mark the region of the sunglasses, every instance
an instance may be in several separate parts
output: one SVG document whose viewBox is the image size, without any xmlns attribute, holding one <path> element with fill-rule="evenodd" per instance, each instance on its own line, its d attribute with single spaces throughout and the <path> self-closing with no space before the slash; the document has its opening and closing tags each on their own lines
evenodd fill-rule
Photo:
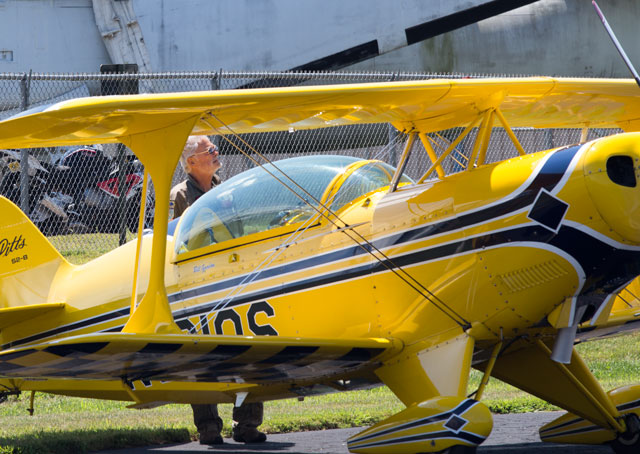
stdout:
<svg viewBox="0 0 640 454">
<path fill-rule="evenodd" d="M 206 150 L 202 152 L 198 153 L 196 153 L 193 155 L 207 154 L 211 155 L 218 151 L 218 150 L 217 146 L 214 146 L 210 147 Z"/>
</svg>

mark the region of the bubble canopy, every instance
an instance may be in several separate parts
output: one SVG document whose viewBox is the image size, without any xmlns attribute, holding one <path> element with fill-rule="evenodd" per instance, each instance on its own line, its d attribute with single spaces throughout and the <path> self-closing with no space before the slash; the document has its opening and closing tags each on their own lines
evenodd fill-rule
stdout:
<svg viewBox="0 0 640 454">
<path fill-rule="evenodd" d="M 317 210 L 309 205 L 318 206 L 317 200 L 335 212 L 340 211 L 352 201 L 367 193 L 389 185 L 396 169 L 378 160 L 365 160 L 347 156 L 319 155 L 291 158 L 248 170 L 233 177 L 212 189 L 195 202 L 183 215 L 176 234 L 175 253 L 181 254 L 233 239 L 303 222 L 312 223 L 320 220 Z M 400 182 L 412 182 L 408 177 L 403 176 Z M 269 172 L 278 177 L 278 182 Z M 304 191 L 308 192 L 313 198 L 309 197 Z M 289 178 L 297 183 L 298 187 Z"/>
</svg>

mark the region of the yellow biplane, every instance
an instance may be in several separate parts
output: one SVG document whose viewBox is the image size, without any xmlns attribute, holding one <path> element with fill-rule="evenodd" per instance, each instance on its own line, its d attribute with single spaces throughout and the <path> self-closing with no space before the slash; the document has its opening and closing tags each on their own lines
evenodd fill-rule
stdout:
<svg viewBox="0 0 640 454">
<path fill-rule="evenodd" d="M 34 391 L 130 401 L 139 409 L 169 402 L 198 403 L 261 401 L 385 384 L 407 408 L 349 439 L 349 451 L 360 453 L 474 452 L 492 430 L 492 415 L 480 399 L 491 375 L 569 411 L 541 429 L 541 439 L 552 442 L 610 444 L 618 454 L 640 450 L 640 385 L 605 392 L 573 348 L 575 342 L 639 328 L 640 223 L 640 93 L 633 80 L 505 78 L 447 80 L 106 97 L 71 100 L 29 111 L 0 123 L 0 148 L 19 148 L 122 142 L 138 156 L 151 176 L 156 193 L 154 230 L 80 267 L 69 264 L 13 203 L 0 197 L 0 382 L 8 392 Z M 397 170 L 379 161 L 336 156 L 294 158 L 265 164 L 231 178 L 199 199 L 177 222 L 168 223 L 170 178 L 189 134 L 219 135 L 223 139 L 246 133 L 310 129 L 364 123 L 389 123 L 409 135 Z M 527 155 L 513 132 L 514 127 L 555 128 L 621 128 L 625 133 Z M 513 143 L 514 158 L 486 163 L 491 131 L 502 127 Z M 470 131 L 478 131 L 471 151 L 460 172 L 446 173 L 443 162 Z M 413 142 L 424 145 L 424 173 L 414 181 L 403 174 Z M 434 150 L 433 133 L 457 127 L 462 132 L 442 150 Z M 468 396 L 468 376 L 472 367 L 485 372 L 479 388 Z"/>
</svg>

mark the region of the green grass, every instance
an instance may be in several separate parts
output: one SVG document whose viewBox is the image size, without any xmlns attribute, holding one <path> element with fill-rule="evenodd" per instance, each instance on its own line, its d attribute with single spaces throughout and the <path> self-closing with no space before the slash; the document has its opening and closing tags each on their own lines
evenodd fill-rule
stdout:
<svg viewBox="0 0 640 454">
<path fill-rule="evenodd" d="M 70 262 L 74 264 L 83 264 L 119 246 L 119 235 L 106 233 L 94 233 L 90 234 L 85 234 L 65 235 L 49 237 L 48 238 L 57 250 Z M 136 237 L 127 230 L 126 240 L 128 241 Z"/>
<path fill-rule="evenodd" d="M 169 405 L 150 410 L 134 410 L 126 408 L 128 403 L 64 397 L 37 393 L 35 404 L 35 416 L 28 416 L 29 395 L 26 393 L 17 397 L 13 396 L 0 406 L 0 453 L 53 453 L 84 452 L 160 443 L 185 442 L 196 438 L 190 406 L 185 405 Z M 401 410 L 404 405 L 385 387 L 369 390 L 310 397 L 301 402 L 293 399 L 265 403 L 265 420 L 261 429 L 269 433 L 337 428 L 371 425 Z M 582 344 L 577 347 L 606 390 L 632 383 L 640 383 L 640 335 L 631 335 Z M 482 399 L 494 413 L 510 413 L 558 409 L 545 402 L 495 379 L 491 379 Z M 92 234 L 73 237 L 53 237 L 52 242 L 73 263 L 83 263 L 117 246 L 118 239 L 116 234 Z M 230 437 L 231 405 L 219 405 L 220 412 L 225 424 L 223 434 Z M 481 374 L 473 370 L 468 391 L 474 391 L 480 382 Z"/>
<path fill-rule="evenodd" d="M 197 439 L 190 406 L 185 405 L 169 405 L 149 410 L 134 410 L 125 408 L 127 403 L 63 397 L 36 393 L 34 416 L 28 415 L 29 397 L 27 392 L 20 396 L 11 398 L 0 406 L 0 452 L 40 453 L 86 452 L 102 449 L 114 449 L 128 446 L 189 441 Z M 310 397 L 301 402 L 294 399 L 269 402 L 265 403 L 265 421 L 260 428 L 269 433 L 339 428 L 370 425 L 402 409 L 401 403 L 384 387 L 370 390 Z M 221 416 L 225 423 L 223 434 L 229 438 L 231 430 L 231 404 L 219 405 Z"/>
</svg>

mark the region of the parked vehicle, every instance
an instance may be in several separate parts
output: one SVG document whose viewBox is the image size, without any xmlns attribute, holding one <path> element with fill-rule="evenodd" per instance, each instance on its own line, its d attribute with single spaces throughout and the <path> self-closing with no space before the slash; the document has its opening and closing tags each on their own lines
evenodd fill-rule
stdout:
<svg viewBox="0 0 640 454">
<path fill-rule="evenodd" d="M 46 235 L 94 232 L 115 233 L 120 231 L 121 225 L 120 219 L 124 216 L 124 226 L 133 232 L 137 232 L 143 181 L 143 167 L 137 159 L 126 158 L 124 162 L 123 182 L 124 192 L 124 207 L 122 217 L 119 209 L 120 197 L 120 173 L 116 162 L 105 155 L 102 150 L 94 148 L 82 148 L 66 152 L 57 164 L 51 164 L 40 161 L 32 155 L 29 156 L 29 207 L 30 219 Z M 0 193 L 20 206 L 21 197 L 21 175 L 20 152 L 9 150 L 0 150 Z M 151 227 L 153 222 L 153 196 L 148 197 L 144 228 Z"/>
<path fill-rule="evenodd" d="M 31 221 L 46 235 L 57 235 L 67 233 L 69 225 L 69 218 L 68 209 L 73 201 L 72 197 L 61 192 L 59 184 L 61 175 L 67 170 L 59 166 L 42 163 L 34 156 L 29 155 L 29 211 Z M 12 150 L 0 150 L 0 193 L 16 204 L 21 205 L 21 158 L 20 153 Z"/>
<path fill-rule="evenodd" d="M 68 169 L 61 185 L 64 192 L 72 197 L 74 201 L 70 208 L 70 228 L 75 232 L 94 231 L 112 233 L 120 231 L 120 171 L 115 161 L 106 156 L 102 150 L 88 147 L 70 151 L 63 156 L 59 164 Z M 131 232 L 136 232 L 138 228 L 139 209 L 142 193 L 144 170 L 139 161 L 130 157 L 126 157 L 122 174 L 124 191 L 124 224 Z M 148 198 L 144 228 L 151 227 L 153 220 L 153 197 Z"/>
</svg>

